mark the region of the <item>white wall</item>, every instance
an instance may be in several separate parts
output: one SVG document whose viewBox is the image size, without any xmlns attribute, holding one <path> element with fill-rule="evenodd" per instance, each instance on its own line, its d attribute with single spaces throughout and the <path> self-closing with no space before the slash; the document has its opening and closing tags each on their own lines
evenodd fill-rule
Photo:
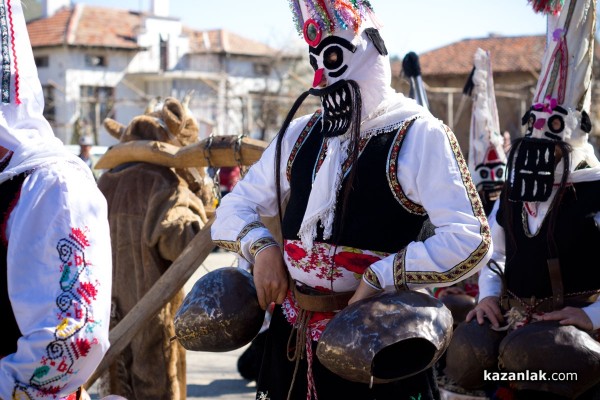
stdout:
<svg viewBox="0 0 600 400">
<path fill-rule="evenodd" d="M 53 48 L 35 52 L 36 57 L 44 55 L 49 56 L 49 66 L 44 68 L 38 68 L 38 73 L 42 85 L 51 85 L 55 87 L 54 92 L 55 97 L 56 121 L 53 125 L 55 135 L 65 143 L 69 143 L 73 132 L 73 125 L 79 116 L 80 86 L 101 86 L 116 87 L 122 79 L 131 53 L 126 52 L 84 49 L 70 50 L 63 48 Z M 108 64 L 106 67 L 90 67 L 85 65 L 85 58 L 86 54 L 105 56 Z M 102 132 L 99 144 L 104 145 Z"/>
<path fill-rule="evenodd" d="M 140 52 L 131 62 L 128 68 L 128 73 L 151 72 L 158 72 L 160 68 L 160 39 L 168 40 L 169 48 L 169 52 L 168 69 L 173 69 L 184 56 L 189 53 L 189 38 L 182 34 L 182 25 L 181 21 L 175 19 L 165 18 L 145 17 L 144 22 L 144 26 L 138 37 L 138 45 L 146 48 L 146 51 Z"/>
<path fill-rule="evenodd" d="M 56 11 L 63 7 L 71 7 L 71 0 L 42 0 L 42 16 L 43 18 L 52 16 Z"/>
</svg>

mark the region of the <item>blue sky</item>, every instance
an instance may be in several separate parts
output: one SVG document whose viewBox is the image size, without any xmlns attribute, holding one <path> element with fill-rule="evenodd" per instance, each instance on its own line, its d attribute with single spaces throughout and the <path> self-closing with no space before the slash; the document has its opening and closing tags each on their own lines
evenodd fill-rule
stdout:
<svg viewBox="0 0 600 400">
<path fill-rule="evenodd" d="M 383 26 L 382 35 L 391 54 L 401 56 L 410 51 L 421 53 L 467 38 L 479 38 L 494 34 L 509 36 L 545 34 L 546 18 L 542 15 L 534 13 L 527 0 L 371 0 L 376 14 Z M 282 48 L 289 45 L 300 46 L 305 45 L 295 33 L 287 0 L 169 0 L 171 16 L 181 18 L 186 25 L 199 30 L 221 28 L 261 41 L 277 48 Z M 134 10 L 149 10 L 152 0 L 73 0 L 73 2 Z"/>
</svg>

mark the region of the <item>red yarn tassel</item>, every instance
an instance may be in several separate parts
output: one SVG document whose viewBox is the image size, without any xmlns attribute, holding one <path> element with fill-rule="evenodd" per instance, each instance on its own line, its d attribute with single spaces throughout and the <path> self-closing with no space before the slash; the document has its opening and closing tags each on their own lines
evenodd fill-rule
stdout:
<svg viewBox="0 0 600 400">
<path fill-rule="evenodd" d="M 535 12 L 549 14 L 558 14 L 562 9 L 565 0 L 529 0 L 529 3 L 531 3 Z"/>
</svg>

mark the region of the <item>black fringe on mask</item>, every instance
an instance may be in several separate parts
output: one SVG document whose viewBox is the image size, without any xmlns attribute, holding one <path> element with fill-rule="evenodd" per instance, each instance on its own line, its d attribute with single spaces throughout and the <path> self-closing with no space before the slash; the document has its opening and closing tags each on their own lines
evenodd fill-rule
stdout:
<svg viewBox="0 0 600 400">
<path fill-rule="evenodd" d="M 348 159 L 350 163 L 348 181 L 343 194 L 342 201 L 341 223 L 338 225 L 334 220 L 333 242 L 337 243 L 342 232 L 348 200 L 354 181 L 356 174 L 356 170 L 355 166 L 357 162 L 359 154 L 360 129 L 362 109 L 362 99 L 359 86 L 355 81 L 350 80 L 346 81 L 340 81 L 333 85 L 324 89 L 311 89 L 301 94 L 292 107 L 289 112 L 277 135 L 275 158 L 275 177 L 280 224 L 283 220 L 281 185 L 281 149 L 284 136 L 299 107 L 309 94 L 313 95 L 322 96 L 336 90 L 341 85 L 347 83 L 351 89 L 353 107 L 352 122 L 349 128 L 350 136 L 350 144 L 348 150 Z"/>
<path fill-rule="evenodd" d="M 556 145 L 561 149 L 561 157 L 556 159 L 557 164 L 562 158 L 563 162 L 563 168 L 561 180 L 556 194 L 550 206 L 550 210 L 547 216 L 548 220 L 547 242 L 549 250 L 549 258 L 558 257 L 554 233 L 559 206 L 562 199 L 567 188 L 567 184 L 570 173 L 569 171 L 570 163 L 570 156 L 572 148 L 569 144 L 563 141 L 557 141 Z M 513 215 L 511 204 L 515 204 L 509 198 L 510 184 L 508 178 L 502 191 L 503 205 L 503 211 L 506 218 L 506 222 L 507 226 L 505 228 L 506 236 L 511 242 L 516 249 L 517 247 L 516 239 L 514 234 Z M 511 168 L 514 164 L 514 159 L 518 151 L 519 146 L 523 140 L 523 138 L 514 139 L 507 162 L 507 167 Z"/>
</svg>

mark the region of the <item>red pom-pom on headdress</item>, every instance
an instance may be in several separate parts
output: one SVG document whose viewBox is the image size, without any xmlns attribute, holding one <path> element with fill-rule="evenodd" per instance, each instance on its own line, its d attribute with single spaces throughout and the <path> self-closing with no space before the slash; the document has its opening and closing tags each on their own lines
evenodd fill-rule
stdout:
<svg viewBox="0 0 600 400">
<path fill-rule="evenodd" d="M 535 12 L 547 14 L 552 14 L 556 15 L 561 11 L 564 4 L 564 0 L 529 0 L 529 3 L 531 3 Z"/>
</svg>

